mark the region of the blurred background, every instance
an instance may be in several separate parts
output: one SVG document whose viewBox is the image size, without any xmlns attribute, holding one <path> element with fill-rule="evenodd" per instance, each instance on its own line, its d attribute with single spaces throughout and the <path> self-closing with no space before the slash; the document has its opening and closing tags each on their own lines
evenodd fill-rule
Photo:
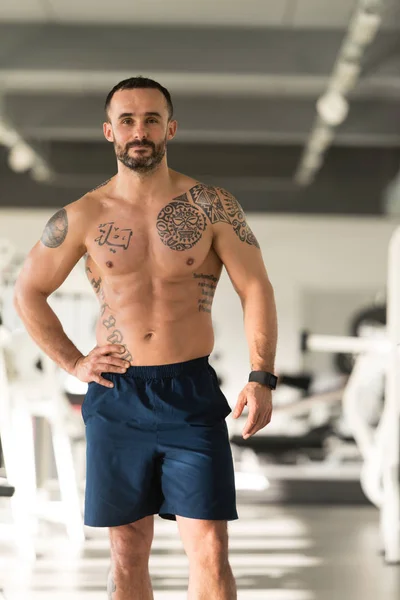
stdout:
<svg viewBox="0 0 400 600">
<path fill-rule="evenodd" d="M 275 416 L 270 426 L 245 443 L 240 435 L 245 421 L 227 418 L 235 461 L 241 521 L 232 525 L 233 569 L 238 574 L 239 600 L 324 600 L 399 597 L 400 570 L 386 565 L 400 562 L 398 456 L 399 389 L 388 396 L 389 346 L 400 332 L 388 326 L 388 302 L 395 316 L 399 247 L 388 256 L 400 222 L 400 0 L 230 0 L 98 1 L 96 5 L 70 0 L 2 0 L 0 7 L 0 365 L 0 437 L 3 450 L 0 524 L 0 599 L 68 600 L 79 591 L 81 600 L 103 599 L 108 556 L 105 533 L 89 531 L 81 523 L 85 441 L 80 409 L 86 386 L 54 368 L 26 337 L 12 306 L 13 285 L 25 256 L 40 237 L 46 221 L 59 209 L 116 173 L 115 156 L 102 134 L 104 97 L 118 81 L 137 74 L 155 79 L 170 90 L 180 130 L 168 149 L 169 166 L 209 184 L 225 187 L 240 200 L 259 243 L 277 297 L 279 339 L 276 366 L 280 379 L 275 396 Z M 249 362 L 240 302 L 224 273 L 214 300 L 215 350 L 211 358 L 231 407 L 248 378 Z M 94 327 L 99 311 L 81 262 L 50 300 L 70 337 L 83 353 L 95 346 Z M 152 561 L 156 599 L 185 598 L 187 567 L 172 525 L 159 522 Z M 60 577 L 62 566 L 53 553 L 56 536 L 59 550 L 68 554 L 70 577 Z M 384 485 L 389 454 L 392 475 L 390 485 Z"/>
</svg>

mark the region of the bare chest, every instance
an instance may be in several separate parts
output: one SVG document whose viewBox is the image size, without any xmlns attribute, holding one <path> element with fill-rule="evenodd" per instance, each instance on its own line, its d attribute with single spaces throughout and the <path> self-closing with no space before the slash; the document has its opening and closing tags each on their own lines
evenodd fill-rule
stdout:
<svg viewBox="0 0 400 600">
<path fill-rule="evenodd" d="M 101 271 L 118 276 L 141 272 L 146 269 L 151 270 L 152 274 L 167 277 L 181 277 L 193 271 L 204 263 L 211 250 L 212 242 L 212 231 L 204 213 L 191 203 L 176 198 L 157 211 L 133 210 L 120 210 L 116 207 L 102 211 L 96 223 L 91 224 L 87 237 L 86 244 L 88 252 Z"/>
</svg>

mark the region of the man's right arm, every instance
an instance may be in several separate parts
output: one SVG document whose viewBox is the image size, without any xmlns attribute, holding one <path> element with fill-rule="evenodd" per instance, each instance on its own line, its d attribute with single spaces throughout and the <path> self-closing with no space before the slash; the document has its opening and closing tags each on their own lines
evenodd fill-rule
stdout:
<svg viewBox="0 0 400 600">
<path fill-rule="evenodd" d="M 103 372 L 124 373 L 130 364 L 117 355 L 126 351 L 123 346 L 112 344 L 96 347 L 86 356 L 81 353 L 66 335 L 59 320 L 46 301 L 49 295 L 59 288 L 74 267 L 86 251 L 85 240 L 88 211 L 86 207 L 82 208 L 82 202 L 78 201 L 58 211 L 47 223 L 40 241 L 32 249 L 23 265 L 15 286 L 14 305 L 28 332 L 40 348 L 63 369 L 86 382 L 94 381 L 106 387 L 113 387 L 113 383 L 101 376 Z"/>
<path fill-rule="evenodd" d="M 72 373 L 79 358 L 83 356 L 63 331 L 61 323 L 47 302 L 48 296 L 61 286 L 73 268 L 84 254 L 86 250 L 84 242 L 84 219 L 79 218 L 80 212 L 78 203 L 74 203 L 60 210 L 52 216 L 46 225 L 40 241 L 33 247 L 26 259 L 16 282 L 14 296 L 14 305 L 28 332 L 34 340 L 43 350 L 47 355 L 68 372 Z"/>
</svg>

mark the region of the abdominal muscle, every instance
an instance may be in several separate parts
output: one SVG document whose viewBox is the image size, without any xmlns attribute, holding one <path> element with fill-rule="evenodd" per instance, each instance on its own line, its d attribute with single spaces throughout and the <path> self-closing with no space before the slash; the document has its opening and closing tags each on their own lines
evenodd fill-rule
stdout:
<svg viewBox="0 0 400 600">
<path fill-rule="evenodd" d="M 121 356 L 130 361 L 132 365 L 138 366 L 170 364 L 189 360 L 210 354 L 213 348 L 214 340 L 211 313 L 202 311 L 199 313 L 197 291 L 194 286 L 192 295 L 189 285 L 182 290 L 177 290 L 172 300 L 166 293 L 162 301 L 145 294 L 139 294 L 138 297 L 124 298 L 107 302 L 109 295 L 106 289 L 101 303 L 100 314 L 96 328 L 97 345 L 122 344 L 127 351 Z"/>
</svg>

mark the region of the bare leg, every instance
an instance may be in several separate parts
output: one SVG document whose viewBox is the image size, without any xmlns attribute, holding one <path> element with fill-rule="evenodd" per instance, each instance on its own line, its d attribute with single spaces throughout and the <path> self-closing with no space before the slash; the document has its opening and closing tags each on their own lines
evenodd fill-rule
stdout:
<svg viewBox="0 0 400 600">
<path fill-rule="evenodd" d="M 111 546 L 112 567 L 108 579 L 107 588 L 109 600 L 154 600 L 148 566 L 149 557 L 152 544 L 154 517 L 147 517 L 132 524 L 119 527 L 114 527 L 109 529 Z"/>
<path fill-rule="evenodd" d="M 190 570 L 189 579 L 188 600 L 237 600 L 236 585 L 228 559 L 228 534 L 226 521 L 212 521 L 189 519 L 181 517 L 177 517 L 180 534 L 189 560 Z"/>
</svg>

